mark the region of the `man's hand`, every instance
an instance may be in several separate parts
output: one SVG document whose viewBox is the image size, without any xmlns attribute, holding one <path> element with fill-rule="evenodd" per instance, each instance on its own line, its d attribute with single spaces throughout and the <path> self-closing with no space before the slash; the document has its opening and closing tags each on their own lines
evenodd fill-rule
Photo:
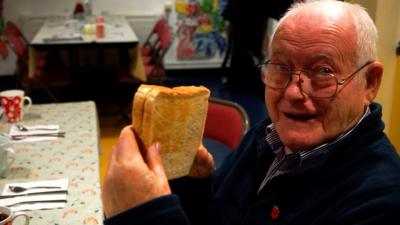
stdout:
<svg viewBox="0 0 400 225">
<path fill-rule="evenodd" d="M 212 156 L 208 151 L 203 145 L 201 145 L 198 151 L 190 172 L 189 176 L 195 178 L 205 178 L 209 176 L 213 172 L 214 168 L 214 161 Z"/>
<path fill-rule="evenodd" d="M 160 144 L 154 144 L 147 150 L 140 151 L 138 144 L 135 138 L 135 134 L 131 126 L 127 126 L 122 130 L 117 143 L 112 149 L 109 164 L 103 185 L 102 198 L 106 217 L 111 217 L 128 209 L 150 200 L 161 196 L 170 194 L 171 192 L 168 182 L 161 160 L 159 152 L 160 148 Z"/>
</svg>

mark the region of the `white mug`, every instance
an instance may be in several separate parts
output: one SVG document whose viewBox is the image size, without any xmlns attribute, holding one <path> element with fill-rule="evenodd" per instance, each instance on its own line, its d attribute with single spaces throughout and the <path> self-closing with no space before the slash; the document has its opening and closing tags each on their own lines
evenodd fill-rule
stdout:
<svg viewBox="0 0 400 225">
<path fill-rule="evenodd" d="M 24 111 L 28 111 L 32 104 L 32 101 L 30 97 L 26 96 L 24 90 L 15 89 L 13 90 L 8 90 L 0 92 L 0 101 L 3 108 L 5 117 L 7 122 L 11 123 L 15 123 L 20 121 L 23 119 Z M 28 103 L 25 105 L 24 107 L 24 103 Z"/>
<path fill-rule="evenodd" d="M 12 164 L 15 160 L 16 156 L 15 152 L 10 146 L 10 142 L 8 138 L 1 136 L 0 137 L 0 177 L 5 177 L 7 172 Z"/>
<path fill-rule="evenodd" d="M 30 219 L 28 215 L 24 213 L 20 212 L 13 212 L 10 208 L 2 206 L 0 206 L 0 225 L 12 225 L 14 220 L 16 219 L 16 218 L 21 216 L 25 218 L 25 221 L 24 225 L 28 225 Z"/>
</svg>

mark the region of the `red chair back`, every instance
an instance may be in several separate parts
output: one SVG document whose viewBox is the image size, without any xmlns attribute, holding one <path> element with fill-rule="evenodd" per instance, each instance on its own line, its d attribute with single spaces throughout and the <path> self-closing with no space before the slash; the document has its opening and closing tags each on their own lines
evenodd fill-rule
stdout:
<svg viewBox="0 0 400 225">
<path fill-rule="evenodd" d="M 147 38 L 142 46 L 142 55 L 149 55 L 154 54 L 157 49 L 160 45 L 161 39 L 165 39 L 165 33 L 171 32 L 165 18 L 162 18 L 157 21 L 148 37 Z M 162 45 L 165 46 L 165 44 Z"/>
<path fill-rule="evenodd" d="M 244 134 L 248 131 L 249 127 L 249 119 L 247 114 L 245 110 L 238 104 L 231 101 L 214 98 L 210 98 L 204 133 L 204 137 L 206 137 L 220 142 L 228 146 L 233 149 L 237 148 Z"/>
<path fill-rule="evenodd" d="M 20 30 L 13 22 L 9 21 L 8 21 L 4 30 L 4 34 L 13 50 L 18 57 L 23 60 L 27 60 L 27 51 L 28 43 Z"/>
<path fill-rule="evenodd" d="M 165 29 L 163 33 L 161 34 L 160 39 L 160 50 L 165 51 L 168 49 L 172 41 L 173 37 L 172 31 L 169 29 Z"/>
<path fill-rule="evenodd" d="M 14 23 L 10 21 L 9 20 L 6 24 L 6 26 L 3 33 L 6 36 L 23 36 L 22 32 L 20 30 L 15 23 Z"/>
<path fill-rule="evenodd" d="M 24 58 L 24 60 L 27 56 L 27 44 L 23 42 L 23 40 L 18 36 L 14 36 L 9 38 L 12 48 L 16 54 L 19 58 Z"/>
<path fill-rule="evenodd" d="M 153 33 L 155 33 L 159 35 L 164 31 L 164 29 L 168 27 L 168 26 L 167 22 L 165 18 L 162 18 L 158 20 L 153 29 Z"/>
</svg>

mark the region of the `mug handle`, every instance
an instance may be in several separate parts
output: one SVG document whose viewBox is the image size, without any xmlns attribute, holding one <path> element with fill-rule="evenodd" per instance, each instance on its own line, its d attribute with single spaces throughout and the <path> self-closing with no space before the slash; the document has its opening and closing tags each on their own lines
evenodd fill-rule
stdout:
<svg viewBox="0 0 400 225">
<path fill-rule="evenodd" d="M 25 100 L 28 104 L 24 107 L 24 110 L 29 110 L 32 105 L 32 99 L 30 97 L 26 96 L 24 96 L 23 101 L 25 104 Z"/>
<path fill-rule="evenodd" d="M 10 161 L 8 163 L 7 168 L 9 168 L 15 160 L 16 159 L 16 155 L 14 149 L 10 148 L 5 148 L 5 152 L 6 151 L 9 153 L 10 157 Z"/>
<path fill-rule="evenodd" d="M 12 218 L 12 220 L 14 220 L 18 217 L 21 216 L 25 217 L 25 221 L 24 225 L 29 225 L 29 223 L 30 219 L 28 215 L 22 212 L 15 212 Z"/>
</svg>

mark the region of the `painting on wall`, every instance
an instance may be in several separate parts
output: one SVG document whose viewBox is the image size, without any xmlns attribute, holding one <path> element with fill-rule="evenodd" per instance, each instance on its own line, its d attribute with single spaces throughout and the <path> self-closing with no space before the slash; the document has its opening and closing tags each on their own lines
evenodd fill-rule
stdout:
<svg viewBox="0 0 400 225">
<path fill-rule="evenodd" d="M 186 60 L 209 59 L 214 57 L 217 55 L 222 56 L 226 49 L 227 45 L 227 39 L 224 33 L 224 26 L 225 22 L 222 16 L 222 12 L 227 4 L 228 0 L 175 0 L 175 7 L 177 18 L 177 47 L 176 51 L 178 60 Z"/>
</svg>

